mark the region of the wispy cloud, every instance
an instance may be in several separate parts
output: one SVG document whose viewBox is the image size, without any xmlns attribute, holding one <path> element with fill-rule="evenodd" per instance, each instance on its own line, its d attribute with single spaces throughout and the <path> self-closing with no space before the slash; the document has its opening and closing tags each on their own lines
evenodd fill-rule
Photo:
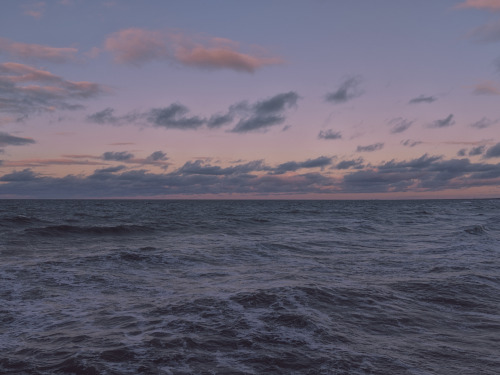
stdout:
<svg viewBox="0 0 500 375">
<path fill-rule="evenodd" d="M 342 136 L 341 132 L 337 131 L 335 131 L 332 129 L 328 129 L 324 131 L 323 130 L 319 132 L 318 137 L 320 139 L 332 140 L 335 139 L 340 139 L 343 137 Z"/>
<path fill-rule="evenodd" d="M 228 69 L 236 71 L 252 73 L 265 66 L 280 64 L 284 62 L 281 58 L 257 53 L 252 54 L 239 51 L 239 43 L 223 38 L 200 36 L 190 36 L 178 33 L 177 34 L 136 28 L 131 28 L 118 31 L 108 36 L 104 44 L 104 49 L 113 54 L 115 62 L 139 65 L 156 60 L 174 61 L 183 65 L 206 69 Z"/>
<path fill-rule="evenodd" d="M 427 126 L 430 128 L 442 128 L 451 126 L 455 124 L 454 116 L 455 115 L 451 114 L 450 115 L 443 119 L 440 119 L 436 120 Z"/>
<path fill-rule="evenodd" d="M 464 8 L 485 9 L 491 11 L 500 11 L 500 1 L 496 0 L 467 0 L 455 6 L 455 8 L 461 9 L 459 8 Z"/>
<path fill-rule="evenodd" d="M 122 116 L 114 115 L 114 108 L 107 108 L 101 111 L 86 116 L 87 121 L 102 124 L 122 125 L 127 124 L 147 124 L 168 129 L 195 130 L 205 126 L 211 129 L 219 128 L 237 121 L 231 132 L 242 133 L 257 131 L 265 131 L 273 126 L 282 124 L 286 119 L 285 115 L 287 110 L 296 106 L 300 97 L 297 93 L 292 92 L 282 93 L 266 99 L 251 104 L 245 101 L 231 105 L 226 113 L 220 113 L 207 117 L 190 115 L 190 110 L 181 103 L 173 103 L 166 107 L 160 108 L 154 108 L 144 112 L 131 112 Z"/>
<path fill-rule="evenodd" d="M 484 117 L 483 118 L 471 124 L 470 125 L 470 126 L 478 129 L 482 129 L 490 127 L 499 123 L 500 123 L 500 119 L 492 120 L 488 118 Z"/>
<path fill-rule="evenodd" d="M 23 11 L 24 14 L 34 18 L 36 19 L 40 19 L 43 15 L 45 10 L 46 3 L 41 1 L 39 2 L 32 3 L 30 4 L 26 4 L 22 5 Z"/>
<path fill-rule="evenodd" d="M 23 118 L 38 112 L 53 111 L 57 109 L 64 110 L 72 110 L 85 108 L 80 103 L 84 100 L 98 96 L 107 91 L 106 87 L 96 83 L 88 82 L 78 82 L 66 80 L 47 71 L 38 69 L 24 64 L 8 62 L 0 64 L 0 97 L 2 97 L 2 106 L 0 111 L 6 113 L 13 113 Z"/>
<path fill-rule="evenodd" d="M 414 147 L 422 143 L 421 141 L 417 141 L 409 139 L 406 140 L 402 141 L 401 140 L 401 144 L 408 147 Z"/>
<path fill-rule="evenodd" d="M 279 165 L 271 171 L 274 174 L 283 174 L 289 172 L 294 172 L 300 169 L 319 168 L 323 168 L 327 166 L 331 165 L 333 158 L 331 157 L 321 156 L 314 159 L 309 159 L 302 162 L 290 161 Z"/>
<path fill-rule="evenodd" d="M 500 19 L 491 22 L 474 29 L 468 33 L 469 38 L 477 42 L 489 43 L 496 42 L 500 42 Z"/>
<path fill-rule="evenodd" d="M 4 132 L 0 132 L 0 147 L 11 146 L 18 146 L 30 144 L 34 144 L 35 142 L 33 139 L 14 136 Z"/>
<path fill-rule="evenodd" d="M 473 93 L 477 95 L 500 95 L 500 88 L 494 83 L 490 81 L 485 81 L 475 85 Z"/>
<path fill-rule="evenodd" d="M 389 125 L 392 127 L 390 131 L 391 133 L 395 134 L 403 132 L 407 130 L 414 122 L 404 118 L 398 117 L 399 118 L 395 118 L 390 121 L 389 120 Z"/>
<path fill-rule="evenodd" d="M 15 42 L 5 38 L 0 38 L 0 53 L 6 53 L 13 57 L 33 61 L 46 61 L 54 63 L 63 63 L 77 60 L 76 59 L 76 55 L 79 49 L 70 47 L 63 48 L 59 48 L 36 44 L 31 44 Z"/>
<path fill-rule="evenodd" d="M 354 76 L 354 77 L 350 77 L 343 81 L 336 90 L 336 91 L 326 94 L 325 99 L 327 101 L 335 104 L 339 104 L 344 103 L 350 100 L 362 95 L 364 91 L 359 87 L 362 81 L 360 76 Z"/>
<path fill-rule="evenodd" d="M 365 146 L 357 146 L 357 152 L 373 152 L 379 150 L 380 150 L 384 147 L 384 143 L 377 143 L 369 145 Z"/>
<path fill-rule="evenodd" d="M 189 112 L 188 108 L 180 104 L 174 103 L 167 107 L 163 108 L 155 108 L 150 111 L 147 118 L 148 121 L 156 126 L 172 129 L 195 129 L 205 124 L 205 120 L 197 116 L 192 116 L 190 117 L 186 116 Z"/>
<path fill-rule="evenodd" d="M 282 124 L 286 118 L 284 114 L 286 110 L 297 105 L 299 97 L 297 93 L 291 92 L 279 94 L 267 99 L 251 104 L 244 102 L 238 103 L 230 108 L 231 112 L 240 117 L 239 121 L 231 131 L 238 133 L 244 133 L 256 131 L 264 131 L 275 125 Z"/>
<path fill-rule="evenodd" d="M 410 100 L 409 101 L 408 103 L 410 104 L 429 103 L 435 102 L 438 99 L 433 96 L 429 96 L 421 95 L 417 97 Z"/>
</svg>

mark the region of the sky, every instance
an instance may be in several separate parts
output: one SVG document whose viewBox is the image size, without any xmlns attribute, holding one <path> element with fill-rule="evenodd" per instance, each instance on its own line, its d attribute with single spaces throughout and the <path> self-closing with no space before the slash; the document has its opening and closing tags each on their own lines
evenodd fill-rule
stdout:
<svg viewBox="0 0 500 375">
<path fill-rule="evenodd" d="M 65 0 L 41 1 L 2 0 L 0 16 L 0 198 L 161 198 L 212 199 L 351 199 L 500 198 L 500 0 L 313 0 L 199 1 L 193 0 L 103 1 Z"/>
</svg>

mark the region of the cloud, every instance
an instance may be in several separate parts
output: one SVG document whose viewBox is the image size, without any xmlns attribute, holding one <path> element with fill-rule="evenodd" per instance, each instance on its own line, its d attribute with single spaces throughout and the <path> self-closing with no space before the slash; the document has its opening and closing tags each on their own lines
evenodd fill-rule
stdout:
<svg viewBox="0 0 500 375">
<path fill-rule="evenodd" d="M 462 157 L 466 155 L 467 150 L 465 149 L 461 149 L 457 152 L 457 156 L 462 156 Z"/>
<path fill-rule="evenodd" d="M 393 126 L 392 127 L 390 132 L 394 134 L 403 132 L 409 128 L 414 122 L 400 117 L 399 118 L 395 118 L 390 121 L 389 120 L 389 125 Z"/>
<path fill-rule="evenodd" d="M 207 122 L 207 126 L 210 128 L 218 128 L 222 126 L 226 125 L 232 122 L 234 119 L 233 115 L 230 113 L 226 113 L 228 114 L 220 115 L 221 114 L 211 116 L 209 120 Z"/>
<path fill-rule="evenodd" d="M 126 161 L 131 159 L 135 156 L 134 155 L 125 151 L 121 152 L 106 152 L 102 155 L 102 159 L 108 161 Z"/>
<path fill-rule="evenodd" d="M 10 146 L 15 145 L 13 146 L 18 146 L 30 144 L 34 144 L 35 142 L 33 139 L 29 138 L 16 137 L 4 132 L 0 132 L 0 147 Z"/>
<path fill-rule="evenodd" d="M 185 65 L 209 69 L 231 69 L 237 71 L 252 73 L 264 66 L 274 65 L 283 63 L 282 59 L 275 57 L 254 56 L 235 51 L 230 47 L 208 47 L 198 44 L 192 45 L 190 44 L 177 46 L 175 56 L 178 61 Z"/>
<path fill-rule="evenodd" d="M 154 152 L 145 159 L 148 161 L 154 161 L 152 162 L 160 161 L 164 161 L 168 159 L 167 155 L 164 152 L 160 151 L 156 151 Z"/>
<path fill-rule="evenodd" d="M 363 94 L 363 90 L 359 87 L 362 79 L 358 76 L 348 78 L 343 82 L 339 86 L 336 91 L 326 94 L 325 100 L 332 103 L 337 104 L 343 103 L 360 96 Z"/>
<path fill-rule="evenodd" d="M 0 53 L 7 53 L 13 57 L 33 61 L 45 61 L 55 63 L 62 63 L 74 61 L 76 60 L 76 55 L 78 51 L 76 48 L 58 48 L 35 44 L 30 44 L 14 42 L 4 38 L 0 38 Z"/>
<path fill-rule="evenodd" d="M 475 29 L 468 33 L 468 36 L 473 40 L 477 42 L 489 43 L 500 42 L 500 19 L 481 26 Z"/>
<path fill-rule="evenodd" d="M 497 144 L 489 148 L 488 149 L 484 155 L 485 158 L 495 158 L 500 157 L 500 143 L 497 143 Z"/>
<path fill-rule="evenodd" d="M 148 115 L 137 113 L 132 112 L 123 116 L 114 116 L 114 108 L 108 108 L 90 115 L 87 115 L 86 118 L 87 121 L 99 124 L 108 124 L 117 125 L 130 124 L 134 123 Z"/>
<path fill-rule="evenodd" d="M 469 125 L 472 127 L 474 127 L 478 129 L 483 129 L 499 123 L 500 121 L 500 119 L 494 120 L 489 119 L 489 118 L 484 117 L 478 121 L 475 122 Z"/>
<path fill-rule="evenodd" d="M 148 122 L 149 122 L 156 126 L 174 129 L 194 129 L 198 128 L 204 124 L 205 120 L 197 116 L 189 117 L 185 116 L 189 111 L 186 107 L 180 104 L 174 103 L 167 107 L 163 108 L 155 108 L 150 111 L 147 118 Z"/>
<path fill-rule="evenodd" d="M 467 8 L 484 9 L 492 11 L 500 11 L 500 2 L 497 0 L 467 0 L 463 2 L 455 6 L 457 7 L 454 8 Z"/>
<path fill-rule="evenodd" d="M 414 147 L 422 143 L 421 141 L 417 141 L 408 139 L 407 140 L 401 141 L 401 144 L 408 147 Z"/>
<path fill-rule="evenodd" d="M 8 62 L 0 64 L 0 93 L 1 103 L 0 112 L 17 114 L 20 120 L 34 113 L 47 112 L 58 110 L 75 110 L 84 108 L 80 103 L 81 101 L 96 97 L 107 91 L 107 88 L 96 83 L 88 82 L 77 82 L 66 80 L 47 71 L 38 69 L 24 64 Z"/>
<path fill-rule="evenodd" d="M 483 146 L 478 146 L 471 149 L 468 154 L 469 156 L 473 156 L 482 155 L 485 149 L 485 148 L 484 144 Z"/>
<path fill-rule="evenodd" d="M 297 93 L 291 91 L 287 93 L 278 94 L 268 99 L 266 99 L 250 105 L 246 102 L 242 102 L 232 106 L 230 109 L 231 113 L 236 114 L 241 118 L 231 131 L 238 133 L 244 133 L 267 129 L 272 126 L 281 124 L 286 120 L 284 113 L 286 110 L 297 105 L 299 97 Z"/>
<path fill-rule="evenodd" d="M 325 139 L 329 140 L 336 139 L 340 139 L 342 138 L 342 134 L 339 132 L 335 131 L 331 129 L 327 129 L 329 130 L 319 132 L 318 137 L 320 139 Z"/>
<path fill-rule="evenodd" d="M 36 19 L 40 19 L 43 15 L 45 8 L 46 3 L 41 1 L 39 2 L 28 4 L 26 4 L 22 6 L 24 10 L 23 13 Z"/>
<path fill-rule="evenodd" d="M 364 168 L 364 161 L 361 157 L 357 159 L 349 160 L 345 160 L 338 163 L 335 167 L 335 168 L 340 170 L 351 169 L 360 169 Z"/>
<path fill-rule="evenodd" d="M 377 143 L 373 144 L 365 146 L 357 146 L 357 152 L 371 152 L 375 151 L 380 150 L 384 147 L 384 143 Z"/>
<path fill-rule="evenodd" d="M 441 128 L 451 126 L 455 124 L 455 122 L 453 119 L 454 115 L 452 114 L 449 115 L 449 116 L 443 119 L 439 119 L 428 125 L 428 127 L 433 128 Z"/>
<path fill-rule="evenodd" d="M 245 53 L 237 50 L 239 44 L 228 39 L 202 36 L 192 37 L 182 34 L 176 34 L 133 28 L 118 31 L 108 36 L 104 44 L 104 49 L 113 54 L 115 62 L 135 65 L 139 66 L 145 63 L 157 60 L 164 61 L 174 61 L 183 65 L 206 69 L 228 69 L 236 71 L 252 73 L 265 66 L 282 64 L 283 60 L 277 57 Z"/>
<path fill-rule="evenodd" d="M 321 156 L 314 159 L 309 159 L 305 161 L 301 162 L 290 161 L 279 165 L 271 171 L 274 174 L 283 174 L 287 172 L 292 172 L 296 171 L 300 169 L 317 168 L 324 168 L 332 163 L 332 157 Z"/>
<path fill-rule="evenodd" d="M 411 104 L 427 103 L 431 103 L 437 100 L 434 96 L 427 96 L 421 95 L 417 97 L 410 100 L 409 101 L 408 103 Z"/>
<path fill-rule="evenodd" d="M 487 81 L 474 85 L 474 89 L 473 93 L 477 95 L 500 95 L 500 89 L 494 83 Z"/>
<path fill-rule="evenodd" d="M 113 54 L 114 61 L 118 63 L 126 63 L 136 65 L 140 65 L 155 60 L 168 58 L 171 54 L 168 49 L 166 39 L 161 32 L 145 30 L 136 28 L 131 28 L 118 31 L 108 36 L 105 41 L 104 48 Z"/>
</svg>

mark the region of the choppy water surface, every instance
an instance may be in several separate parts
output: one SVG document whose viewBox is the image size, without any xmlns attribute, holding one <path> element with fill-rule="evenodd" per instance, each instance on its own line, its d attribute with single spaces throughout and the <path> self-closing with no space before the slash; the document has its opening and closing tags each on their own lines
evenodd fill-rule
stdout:
<svg viewBox="0 0 500 375">
<path fill-rule="evenodd" d="M 500 374 L 500 200 L 410 201 L 19 201 L 0 201 L 0 374 L 444 374 Z"/>
</svg>

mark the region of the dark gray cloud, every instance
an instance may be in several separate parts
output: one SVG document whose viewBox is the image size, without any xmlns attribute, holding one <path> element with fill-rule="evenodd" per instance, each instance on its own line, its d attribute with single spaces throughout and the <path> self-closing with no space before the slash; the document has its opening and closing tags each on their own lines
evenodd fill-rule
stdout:
<svg viewBox="0 0 500 375">
<path fill-rule="evenodd" d="M 429 96 L 421 95 L 417 97 L 410 100 L 409 101 L 408 103 L 411 104 L 427 103 L 431 103 L 437 100 L 438 99 L 433 96 Z"/>
<path fill-rule="evenodd" d="M 401 144 L 408 147 L 414 147 L 422 143 L 421 141 L 417 141 L 409 139 L 406 140 L 402 141 L 401 140 Z"/>
<path fill-rule="evenodd" d="M 362 79 L 358 76 L 348 78 L 340 84 L 336 91 L 329 93 L 325 95 L 325 100 L 332 103 L 337 104 L 344 103 L 348 101 L 357 97 L 361 96 L 364 92 L 360 87 Z"/>
<path fill-rule="evenodd" d="M 485 158 L 493 158 L 500 157 L 500 143 L 497 143 L 497 144 L 489 148 L 488 149 L 484 155 Z"/>
<path fill-rule="evenodd" d="M 34 144 L 35 142 L 32 138 L 27 138 L 17 137 L 4 132 L 0 132 L 0 147 L 11 146 L 18 146 L 30 144 Z"/>
<path fill-rule="evenodd" d="M 86 82 L 77 82 L 66 80 L 49 72 L 19 63 L 8 62 L 0 64 L 0 112 L 18 115 L 17 120 L 21 120 L 33 114 L 44 112 L 49 112 L 55 109 L 62 110 L 76 110 L 84 108 L 81 102 L 87 99 L 96 97 L 108 90 L 103 86 L 96 83 Z"/>
<path fill-rule="evenodd" d="M 467 154 L 467 150 L 464 148 L 465 149 L 461 149 L 457 152 L 457 156 L 461 156 L 462 157 L 466 155 Z"/>
<path fill-rule="evenodd" d="M 156 126 L 174 129 L 197 129 L 205 123 L 205 120 L 197 116 L 190 117 L 186 116 L 189 112 L 188 108 L 180 104 L 174 103 L 167 107 L 163 108 L 155 108 L 150 111 L 146 120 Z"/>
<path fill-rule="evenodd" d="M 329 130 L 321 131 L 319 132 L 318 137 L 320 139 L 325 139 L 329 140 L 336 139 L 340 139 L 342 138 L 342 134 L 340 132 L 332 130 L 333 129 L 327 129 Z"/>
<path fill-rule="evenodd" d="M 357 146 L 357 152 L 371 152 L 375 151 L 380 150 L 384 147 L 384 143 L 377 143 L 373 144 L 365 146 Z"/>
<path fill-rule="evenodd" d="M 123 152 L 107 152 L 103 153 L 102 158 L 103 160 L 110 161 L 126 161 L 131 159 L 134 158 L 134 155 L 125 151 L 121 151 Z"/>
<path fill-rule="evenodd" d="M 30 169 L 25 169 L 21 171 L 15 171 L 11 173 L 3 175 L 4 176 L 0 177 L 0 181 L 9 182 L 19 182 L 32 181 L 36 179 L 37 175 Z"/>
<path fill-rule="evenodd" d="M 389 120 L 389 125 L 392 127 L 390 132 L 394 134 L 403 132 L 409 128 L 414 122 L 400 117 L 399 118 L 395 118 L 390 121 Z"/>
<path fill-rule="evenodd" d="M 451 126 L 455 124 L 455 122 L 453 119 L 454 115 L 452 114 L 450 114 L 450 115 L 443 119 L 439 119 L 435 121 L 428 126 L 431 128 L 441 128 Z"/>
<path fill-rule="evenodd" d="M 210 128 L 218 128 L 225 125 L 230 124 L 234 119 L 232 114 L 230 113 L 226 113 L 228 114 L 220 115 L 212 115 L 207 122 L 207 126 Z"/>
<path fill-rule="evenodd" d="M 460 189 L 477 186 L 499 185 L 500 181 L 500 164 L 471 163 L 469 159 L 457 159 L 445 160 L 441 157 L 423 155 L 422 157 L 409 161 L 398 162 L 394 161 L 384 163 L 378 166 L 354 172 L 345 176 L 341 184 L 342 190 L 356 192 L 381 192 L 434 191 L 453 189 Z"/>
<path fill-rule="evenodd" d="M 252 105 L 251 105 L 246 102 L 241 102 L 230 107 L 230 112 L 238 115 L 241 118 L 231 131 L 238 133 L 244 133 L 262 130 L 266 130 L 270 127 L 281 124 L 287 119 L 284 114 L 287 109 L 296 106 L 299 98 L 298 94 L 294 92 L 289 92 L 276 95 L 268 99 L 260 101 Z"/>
<path fill-rule="evenodd" d="M 484 152 L 485 148 L 484 144 L 483 146 L 478 146 L 471 149 L 468 154 L 470 156 L 475 156 L 482 155 Z"/>
<path fill-rule="evenodd" d="M 474 127 L 478 129 L 482 129 L 487 128 L 491 126 L 499 123 L 500 121 L 499 119 L 495 120 L 492 120 L 488 118 L 484 117 L 478 121 L 475 122 L 469 125 L 472 127 Z"/>
<path fill-rule="evenodd" d="M 154 152 L 145 159 L 148 161 L 164 161 L 168 159 L 167 154 L 161 151 L 156 151 Z"/>
<path fill-rule="evenodd" d="M 340 170 L 351 169 L 359 169 L 364 168 L 364 161 L 361 157 L 357 159 L 349 160 L 345 160 L 338 163 L 335 167 L 335 168 Z"/>
<path fill-rule="evenodd" d="M 115 109 L 107 107 L 108 108 L 90 115 L 85 116 L 87 121 L 99 124 L 123 125 L 126 124 L 133 124 L 147 117 L 147 114 L 141 113 L 136 113 L 132 112 L 122 116 L 114 116 Z"/>
<path fill-rule="evenodd" d="M 202 161 L 193 161 L 170 173 L 152 173 L 145 170 L 127 170 L 123 165 L 96 170 L 90 176 L 70 175 L 62 177 L 51 177 L 39 175 L 30 169 L 26 169 L 6 174 L 0 177 L 0 196 L 11 196 L 42 198 L 81 198 L 151 196 L 168 196 L 174 194 L 182 194 L 188 196 L 194 194 L 274 194 L 278 197 L 282 194 L 367 193 L 424 192 L 475 187 L 500 186 L 500 164 L 473 163 L 467 158 L 446 160 L 439 156 L 430 156 L 426 154 L 416 159 L 405 161 L 390 161 L 375 165 L 361 166 L 361 160 L 346 160 L 344 164 L 338 163 L 336 168 L 345 170 L 345 176 L 334 178 L 322 173 L 284 174 L 275 173 L 280 169 L 293 169 L 299 166 L 314 168 L 330 165 L 331 161 L 324 157 L 298 162 L 284 163 L 274 168 L 268 166 L 261 160 L 240 164 L 225 168 Z M 500 157 L 500 143 L 487 150 L 495 157 Z"/>
<path fill-rule="evenodd" d="M 305 161 L 301 162 L 291 161 L 278 165 L 272 172 L 274 174 L 283 174 L 287 172 L 292 172 L 296 171 L 300 169 L 315 168 L 323 168 L 329 165 L 331 165 L 333 157 L 320 156 L 320 157 L 313 159 L 309 159 Z"/>
</svg>

